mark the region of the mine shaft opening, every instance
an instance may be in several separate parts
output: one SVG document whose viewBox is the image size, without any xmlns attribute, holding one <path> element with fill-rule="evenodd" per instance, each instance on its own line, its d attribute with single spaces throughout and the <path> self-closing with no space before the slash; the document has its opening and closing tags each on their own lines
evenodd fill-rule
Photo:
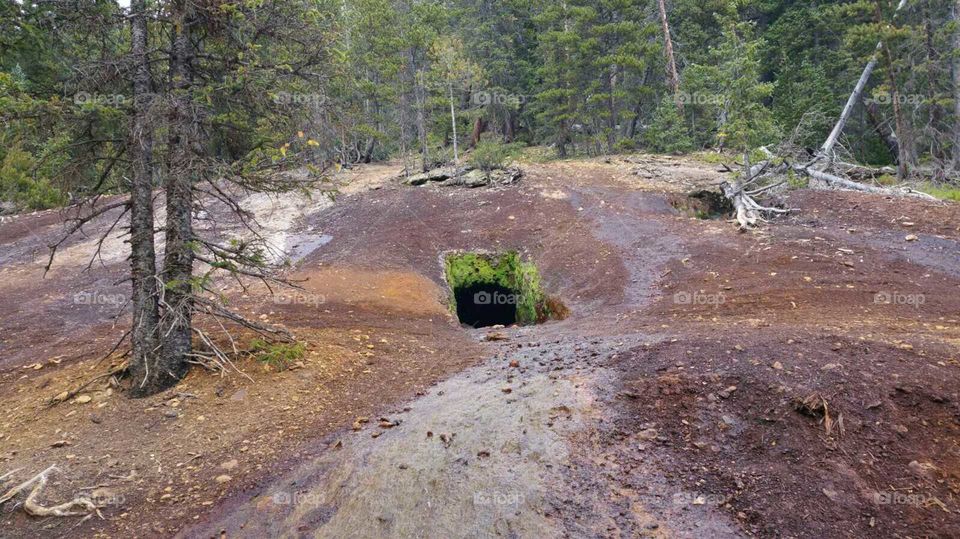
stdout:
<svg viewBox="0 0 960 539">
<path fill-rule="evenodd" d="M 492 283 L 479 283 L 466 286 L 457 287 L 453 289 L 457 315 L 461 323 L 477 328 L 499 325 L 507 326 L 515 324 L 517 320 L 517 293 L 510 288 Z"/>
<path fill-rule="evenodd" d="M 529 325 L 542 323 L 550 319 L 564 319 L 570 311 L 558 298 L 546 294 L 542 288 L 540 274 L 534 263 L 521 257 L 517 251 L 494 253 L 482 251 L 470 252 L 458 251 L 446 253 L 442 259 L 446 281 L 451 290 L 450 302 L 451 310 L 463 325 L 478 328 L 494 326 Z"/>
</svg>

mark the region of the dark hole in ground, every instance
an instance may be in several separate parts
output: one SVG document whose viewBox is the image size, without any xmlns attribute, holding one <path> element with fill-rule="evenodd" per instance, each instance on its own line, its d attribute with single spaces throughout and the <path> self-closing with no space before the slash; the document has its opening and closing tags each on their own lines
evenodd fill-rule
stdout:
<svg viewBox="0 0 960 539">
<path fill-rule="evenodd" d="M 509 288 L 497 284 L 487 283 L 478 283 L 469 286 L 455 287 L 454 292 L 457 314 L 460 322 L 476 328 L 497 325 L 509 326 L 517 322 L 517 294 Z"/>
<path fill-rule="evenodd" d="M 672 206 L 683 213 L 701 219 L 718 219 L 726 217 L 733 212 L 733 208 L 732 204 L 723 194 L 716 191 L 706 190 L 702 190 L 691 193 L 685 197 L 674 197 L 671 201 Z"/>
</svg>

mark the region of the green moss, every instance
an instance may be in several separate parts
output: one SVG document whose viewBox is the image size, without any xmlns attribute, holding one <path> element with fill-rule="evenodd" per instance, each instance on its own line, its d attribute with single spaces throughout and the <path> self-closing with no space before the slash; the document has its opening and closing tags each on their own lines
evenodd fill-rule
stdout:
<svg viewBox="0 0 960 539">
<path fill-rule="evenodd" d="M 452 290 L 463 287 L 468 287 L 480 284 L 495 284 L 509 289 L 517 293 L 517 322 L 521 324 L 531 324 L 545 321 L 553 315 L 546 296 L 543 292 L 540 274 L 533 263 L 523 262 L 516 250 L 500 254 L 490 254 L 471 252 L 450 254 L 445 259 L 446 279 Z M 451 310 L 456 311 L 455 299 L 451 296 Z"/>
</svg>

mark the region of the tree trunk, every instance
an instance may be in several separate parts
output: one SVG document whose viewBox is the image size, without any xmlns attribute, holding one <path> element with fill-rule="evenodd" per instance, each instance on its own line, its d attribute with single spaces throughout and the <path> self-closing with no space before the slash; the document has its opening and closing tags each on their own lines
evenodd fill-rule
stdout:
<svg viewBox="0 0 960 539">
<path fill-rule="evenodd" d="M 879 107 L 876 102 L 867 102 L 865 100 L 863 104 L 866 110 L 868 118 L 876 133 L 881 140 L 888 149 L 895 162 L 899 159 L 899 151 L 895 133 L 884 126 L 883 118 L 881 117 Z"/>
<path fill-rule="evenodd" d="M 628 125 L 625 137 L 629 140 L 633 139 L 636 134 L 637 129 L 643 104 L 642 98 L 638 99 L 633 109 L 633 115 Z M 646 86 L 649 75 L 650 68 L 648 64 L 644 71 L 639 85 L 641 88 Z"/>
<path fill-rule="evenodd" d="M 853 110 L 855 105 L 860 99 L 867 82 L 876 66 L 878 59 L 876 52 L 875 53 L 864 69 L 853 91 L 849 97 L 834 127 L 826 140 L 820 150 L 820 154 L 828 160 L 828 162 L 832 162 L 832 155 L 833 149 L 843 130 L 847 121 Z M 878 43 L 876 50 L 879 51 L 882 47 L 882 43 Z"/>
<path fill-rule="evenodd" d="M 666 68 L 668 84 L 675 98 L 679 93 L 679 79 L 675 61 L 671 35 L 664 0 L 658 0 L 658 7 L 664 36 L 665 46 L 665 54 L 667 62 Z M 679 111 L 683 113 L 683 102 L 679 99 L 675 99 Z"/>
<path fill-rule="evenodd" d="M 452 83 L 448 83 L 450 109 L 452 126 L 452 136 L 454 156 L 454 166 L 455 174 L 459 177 L 459 163 L 458 146 L 454 100 L 454 96 Z"/>
<path fill-rule="evenodd" d="M 186 371 L 188 357 L 192 350 L 192 272 L 194 258 L 192 220 L 193 178 L 196 173 L 191 157 L 192 145 L 200 142 L 195 139 L 189 87 L 190 30 L 193 20 L 187 15 L 187 0 L 177 0 L 173 4 L 174 30 L 170 67 L 171 97 L 170 130 L 170 167 L 164 181 L 167 219 L 166 223 L 164 267 L 163 271 L 165 311 L 161 320 L 162 358 L 159 372 L 155 373 L 155 392 L 174 385 Z"/>
<path fill-rule="evenodd" d="M 566 146 L 568 138 L 567 136 L 566 121 L 561 119 L 559 127 L 559 131 L 557 139 L 557 150 L 559 158 L 563 158 L 567 157 L 567 153 Z"/>
<path fill-rule="evenodd" d="M 427 172 L 430 168 L 426 127 L 425 112 L 426 101 L 425 90 L 423 83 L 423 72 L 417 72 L 416 75 L 417 80 L 416 87 L 417 115 L 417 122 L 418 136 L 420 141 L 422 157 L 422 171 Z"/>
<path fill-rule="evenodd" d="M 617 132 L 616 130 L 618 117 L 617 105 L 615 95 L 616 91 L 618 66 L 614 64 L 610 66 L 610 72 L 608 76 L 609 99 L 608 100 L 608 113 L 609 115 L 607 129 L 607 144 L 609 153 L 614 153 L 617 139 Z"/>
<path fill-rule="evenodd" d="M 515 126 L 516 116 L 513 110 L 507 110 L 504 121 L 503 132 L 504 141 L 507 143 L 512 143 L 515 137 Z"/>
<path fill-rule="evenodd" d="M 926 63 L 929 69 L 934 70 L 933 66 L 939 66 L 941 61 L 940 55 L 936 50 L 933 43 L 934 35 L 932 16 L 930 12 L 929 5 L 925 3 L 922 9 L 924 25 L 926 56 Z M 929 117 L 928 129 L 938 130 L 942 122 L 943 110 L 937 98 L 937 88 L 932 84 L 927 87 L 927 94 Z M 942 142 L 939 137 L 927 137 L 929 141 L 929 151 L 935 162 L 939 173 L 946 165 L 946 156 Z"/>
<path fill-rule="evenodd" d="M 888 73 L 888 80 L 892 93 L 891 97 L 893 107 L 898 145 L 898 160 L 897 165 L 898 177 L 901 181 L 906 180 L 915 162 L 914 141 L 909 121 L 905 116 L 902 105 L 901 96 L 897 83 L 897 74 L 893 64 L 893 60 L 888 48 L 884 45 L 884 53 L 889 66 Z"/>
<path fill-rule="evenodd" d="M 487 123 L 482 117 L 478 117 L 475 121 L 471 136 L 470 144 L 470 148 L 474 148 L 480 142 L 482 133 L 487 129 Z"/>
<path fill-rule="evenodd" d="M 130 196 L 131 211 L 130 226 L 132 302 L 131 355 L 129 370 L 133 381 L 131 395 L 136 396 L 146 396 L 156 383 L 150 378 L 160 372 L 158 328 L 159 317 L 156 276 L 156 258 L 154 238 L 152 131 L 149 120 L 152 97 L 149 65 L 147 56 L 148 44 L 148 33 L 145 0 L 134 0 L 131 4 L 131 49 L 135 70 L 133 82 L 135 113 L 130 141 L 134 170 Z"/>
<path fill-rule="evenodd" d="M 372 163 L 372 156 L 376 143 L 376 137 L 370 137 L 367 142 L 364 148 L 363 154 L 361 158 L 361 162 L 367 164 Z"/>
</svg>

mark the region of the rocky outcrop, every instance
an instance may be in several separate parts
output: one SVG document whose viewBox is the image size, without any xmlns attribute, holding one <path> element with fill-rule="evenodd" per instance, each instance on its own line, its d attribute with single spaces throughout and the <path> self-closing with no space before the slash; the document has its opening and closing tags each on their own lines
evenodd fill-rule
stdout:
<svg viewBox="0 0 960 539">
<path fill-rule="evenodd" d="M 453 167 L 439 167 L 427 172 L 400 178 L 403 183 L 414 186 L 424 185 L 432 181 L 444 186 L 461 186 L 472 188 L 494 185 L 508 185 L 516 182 L 523 176 L 520 167 L 509 167 L 505 169 L 498 169 L 487 171 L 473 168 L 469 167 L 461 167 L 459 176 Z"/>
</svg>

